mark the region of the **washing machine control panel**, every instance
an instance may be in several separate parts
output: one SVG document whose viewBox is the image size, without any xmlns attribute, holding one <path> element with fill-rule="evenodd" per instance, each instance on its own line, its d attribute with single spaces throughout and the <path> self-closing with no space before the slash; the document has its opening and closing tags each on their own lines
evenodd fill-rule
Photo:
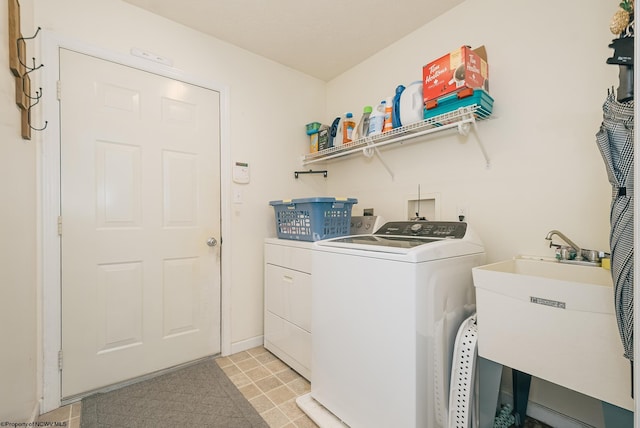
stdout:
<svg viewBox="0 0 640 428">
<path fill-rule="evenodd" d="M 350 233 L 351 235 L 372 234 L 379 228 L 382 223 L 381 217 L 377 216 L 351 216 Z"/>
<path fill-rule="evenodd" d="M 383 225 L 374 235 L 414 236 L 428 238 L 438 238 L 463 239 L 467 229 L 467 222 L 450 222 L 428 221 L 401 221 L 399 222 L 389 222 Z"/>
</svg>

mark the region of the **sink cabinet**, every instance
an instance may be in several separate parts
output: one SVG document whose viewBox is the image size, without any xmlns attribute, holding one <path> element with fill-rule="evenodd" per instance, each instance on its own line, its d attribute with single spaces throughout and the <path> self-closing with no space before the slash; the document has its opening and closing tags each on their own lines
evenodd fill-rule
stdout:
<svg viewBox="0 0 640 428">
<path fill-rule="evenodd" d="M 312 242 L 303 242 L 272 238 L 265 239 L 264 258 L 264 347 L 308 380 L 311 378 L 311 266 Z"/>
</svg>

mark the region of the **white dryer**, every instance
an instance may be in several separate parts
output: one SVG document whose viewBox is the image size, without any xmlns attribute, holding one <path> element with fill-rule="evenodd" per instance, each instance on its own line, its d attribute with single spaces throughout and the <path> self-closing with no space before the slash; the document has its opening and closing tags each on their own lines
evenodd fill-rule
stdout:
<svg viewBox="0 0 640 428">
<path fill-rule="evenodd" d="M 475 309 L 475 299 L 471 268 L 485 263 L 484 247 L 481 241 L 465 222 L 404 221 L 386 223 L 374 234 L 334 238 L 314 243 L 312 259 L 312 362 L 311 397 L 352 428 L 420 427 L 425 428 L 446 427 L 449 381 L 456 334 L 461 324 Z"/>
</svg>

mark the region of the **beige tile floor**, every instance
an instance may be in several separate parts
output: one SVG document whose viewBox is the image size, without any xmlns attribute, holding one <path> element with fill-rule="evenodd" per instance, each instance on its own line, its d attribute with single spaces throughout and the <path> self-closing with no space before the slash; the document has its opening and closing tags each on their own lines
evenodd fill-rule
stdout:
<svg viewBox="0 0 640 428">
<path fill-rule="evenodd" d="M 295 400 L 299 396 L 310 392 L 310 383 L 263 347 L 257 347 L 246 351 L 240 352 L 227 357 L 216 358 L 217 363 L 268 424 L 272 428 L 317 428 L 316 424 L 307 417 L 297 406 Z M 80 428 L 81 403 L 77 402 L 60 408 L 40 416 L 37 422 L 52 422 L 65 423 L 66 428 Z M 527 417 L 524 428 L 553 428 L 548 425 Z"/>
<path fill-rule="evenodd" d="M 42 422 L 57 423 L 56 426 L 60 426 L 59 423 L 65 423 L 64 427 L 69 428 L 79 428 L 80 426 L 81 402 L 77 402 L 66 406 L 64 406 L 52 411 L 41 415 L 37 420 L 37 422 Z"/>
<path fill-rule="evenodd" d="M 262 347 L 258 347 L 234 354 L 228 357 L 221 357 L 216 359 L 217 363 L 268 424 L 272 428 L 296 428 L 318 427 L 297 406 L 295 400 L 298 396 L 308 393 L 310 389 L 309 382 L 268 351 Z M 57 409 L 42 415 L 38 418 L 37 422 L 52 422 L 65 423 L 68 428 L 80 428 L 81 403 L 77 402 Z"/>
<path fill-rule="evenodd" d="M 298 396 L 306 394 L 310 391 L 310 383 L 263 347 L 257 347 L 246 351 L 220 358 L 216 360 L 222 369 L 268 424 L 270 427 L 295 428 L 318 427 L 298 407 L 295 400 Z"/>
</svg>

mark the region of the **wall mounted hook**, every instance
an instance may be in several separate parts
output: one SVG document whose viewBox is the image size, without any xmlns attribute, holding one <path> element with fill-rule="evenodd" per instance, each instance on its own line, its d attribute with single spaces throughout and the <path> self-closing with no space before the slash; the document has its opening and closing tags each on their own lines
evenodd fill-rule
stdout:
<svg viewBox="0 0 640 428">
<path fill-rule="evenodd" d="M 48 123 L 49 122 L 45 120 L 43 127 L 37 128 L 32 125 L 31 116 L 31 109 L 40 102 L 42 88 L 40 88 L 40 91 L 36 91 L 37 97 L 35 102 L 31 104 L 30 105 L 27 110 L 27 123 L 30 128 L 31 129 L 37 131 L 42 131 L 47 128 Z"/>
<path fill-rule="evenodd" d="M 31 73 L 43 67 L 45 64 L 37 64 L 35 56 L 32 59 L 32 65 L 28 65 L 26 59 L 27 44 L 26 41 L 36 39 L 42 27 L 38 27 L 33 35 L 29 37 L 24 37 L 20 31 L 20 10 L 18 0 L 9 0 L 9 24 L 10 70 L 14 74 L 15 78 L 16 103 L 20 109 L 21 113 L 21 125 L 22 139 L 31 140 L 31 130 L 38 131 L 43 131 L 48 126 L 48 121 L 45 121 L 43 126 L 39 127 L 34 126 L 32 122 L 32 108 L 38 105 L 43 95 L 43 91 L 41 87 L 33 94 L 31 87 Z"/>
<path fill-rule="evenodd" d="M 41 29 L 39 26 L 33 36 L 29 37 L 20 37 L 16 39 L 16 44 L 18 55 L 18 60 L 23 67 L 28 70 L 27 73 L 38 69 L 44 66 L 43 64 L 36 66 L 36 60 L 34 56 L 32 59 L 33 67 L 29 66 L 22 61 L 22 53 L 21 49 L 25 49 L 25 55 L 26 53 L 26 45 L 25 40 L 32 40 L 36 38 Z"/>
<path fill-rule="evenodd" d="M 298 176 L 301 174 L 323 174 L 323 175 L 326 179 L 328 175 L 328 171 L 326 170 L 320 170 L 314 171 L 310 169 L 311 170 L 305 171 L 294 171 L 294 176 L 296 179 L 300 177 Z"/>
</svg>

